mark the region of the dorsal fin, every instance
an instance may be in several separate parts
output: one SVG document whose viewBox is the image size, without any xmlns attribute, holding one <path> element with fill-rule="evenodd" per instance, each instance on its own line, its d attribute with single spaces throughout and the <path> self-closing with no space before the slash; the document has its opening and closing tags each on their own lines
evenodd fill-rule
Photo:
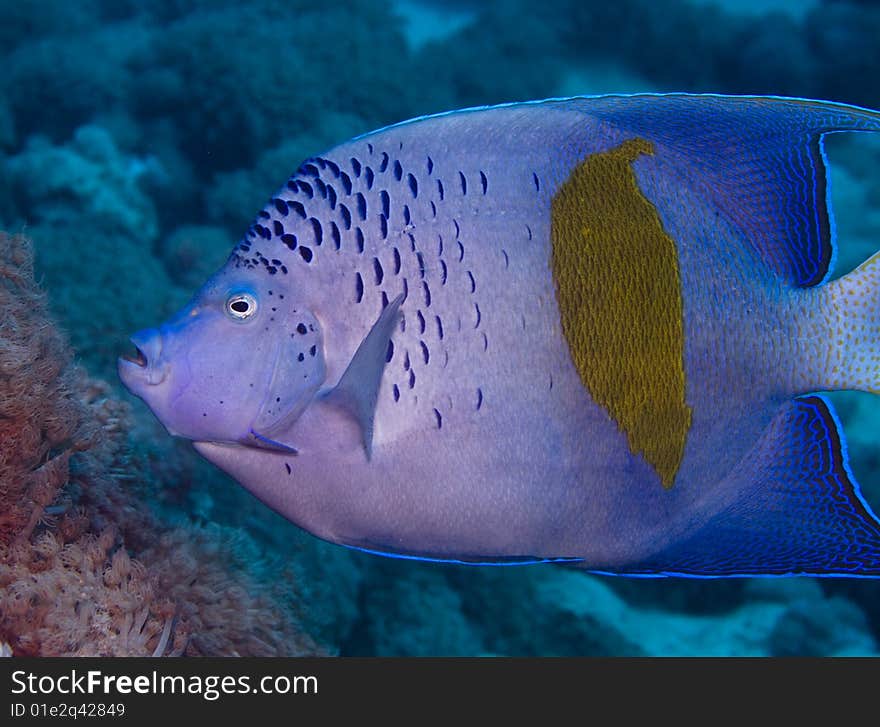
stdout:
<svg viewBox="0 0 880 727">
<path fill-rule="evenodd" d="M 322 397 L 326 402 L 338 406 L 355 418 L 361 428 L 367 459 L 371 459 L 375 411 L 381 379 L 386 363 L 386 355 L 390 338 L 398 319 L 398 312 L 404 297 L 402 293 L 386 306 L 375 323 L 360 344 L 348 367 L 335 387 L 326 392 Z"/>
<path fill-rule="evenodd" d="M 788 283 L 805 288 L 825 281 L 836 257 L 832 218 L 827 201 L 827 174 L 823 146 L 824 134 L 841 131 L 880 131 L 880 113 L 843 104 L 789 98 L 672 94 L 612 96 L 562 101 L 622 131 L 673 149 L 686 164 L 680 171 L 687 181 L 699 185 L 769 267 Z"/>
</svg>

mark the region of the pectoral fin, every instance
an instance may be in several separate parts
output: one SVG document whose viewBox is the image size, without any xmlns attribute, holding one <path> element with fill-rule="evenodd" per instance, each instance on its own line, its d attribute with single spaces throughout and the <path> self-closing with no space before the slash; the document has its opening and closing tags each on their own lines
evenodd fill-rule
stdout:
<svg viewBox="0 0 880 727">
<path fill-rule="evenodd" d="M 250 429 L 248 435 L 248 444 L 259 448 L 286 454 L 298 455 L 298 450 L 293 447 L 267 437 L 260 434 L 253 429 Z"/>
<path fill-rule="evenodd" d="M 377 320 L 359 346 L 348 367 L 336 386 L 323 394 L 324 401 L 340 408 L 351 415 L 358 423 L 362 432 L 364 446 L 368 460 L 371 458 L 375 411 L 381 379 L 386 363 L 386 355 L 389 341 L 398 319 L 399 308 L 404 298 L 403 293 L 386 306 Z"/>
</svg>

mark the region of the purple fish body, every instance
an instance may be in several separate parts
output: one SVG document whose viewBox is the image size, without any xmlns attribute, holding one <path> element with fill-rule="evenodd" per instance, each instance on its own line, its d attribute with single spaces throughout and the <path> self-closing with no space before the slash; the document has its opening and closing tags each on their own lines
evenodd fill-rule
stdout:
<svg viewBox="0 0 880 727">
<path fill-rule="evenodd" d="M 816 392 L 834 389 L 880 390 L 880 257 L 839 280 L 829 281 L 835 255 L 822 137 L 836 131 L 880 131 L 880 113 L 849 106 L 795 99 L 678 95 L 643 95 L 566 99 L 469 110 L 413 120 L 354 139 L 304 163 L 263 209 L 225 265 L 172 321 L 134 336 L 138 360 L 119 360 L 123 383 L 145 400 L 170 433 L 192 439 L 198 451 L 287 518 L 326 540 L 387 555 L 473 563 L 571 561 L 595 571 L 634 575 L 880 575 L 880 527 L 849 471 L 843 434 L 830 404 Z"/>
</svg>

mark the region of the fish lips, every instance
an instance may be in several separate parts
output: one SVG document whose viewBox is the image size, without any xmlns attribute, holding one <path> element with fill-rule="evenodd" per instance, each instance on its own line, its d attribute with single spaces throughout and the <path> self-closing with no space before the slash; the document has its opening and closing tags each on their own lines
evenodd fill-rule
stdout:
<svg viewBox="0 0 880 727">
<path fill-rule="evenodd" d="M 167 367 L 161 363 L 162 341 L 160 331 L 153 329 L 149 329 L 135 334 L 129 339 L 135 348 L 135 354 L 120 356 L 117 362 L 118 373 L 124 385 L 135 393 L 144 386 L 155 386 L 161 384 L 167 376 Z"/>
</svg>

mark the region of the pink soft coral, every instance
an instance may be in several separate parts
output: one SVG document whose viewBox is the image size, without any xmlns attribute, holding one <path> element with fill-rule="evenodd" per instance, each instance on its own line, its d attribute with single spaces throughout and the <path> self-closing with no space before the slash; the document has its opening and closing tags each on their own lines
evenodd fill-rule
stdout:
<svg viewBox="0 0 880 727">
<path fill-rule="evenodd" d="M 125 450 L 128 408 L 112 397 L 108 385 L 91 380 L 73 366 L 66 342 L 50 321 L 45 298 L 34 282 L 32 248 L 25 238 L 0 235 L 0 553 L 0 644 L 8 643 L 15 655 L 297 655 L 321 652 L 299 625 L 290 606 L 291 597 L 277 598 L 270 587 L 255 580 L 243 566 L 235 567 L 238 544 L 219 529 L 165 528 L 131 492 L 132 466 Z"/>
</svg>

